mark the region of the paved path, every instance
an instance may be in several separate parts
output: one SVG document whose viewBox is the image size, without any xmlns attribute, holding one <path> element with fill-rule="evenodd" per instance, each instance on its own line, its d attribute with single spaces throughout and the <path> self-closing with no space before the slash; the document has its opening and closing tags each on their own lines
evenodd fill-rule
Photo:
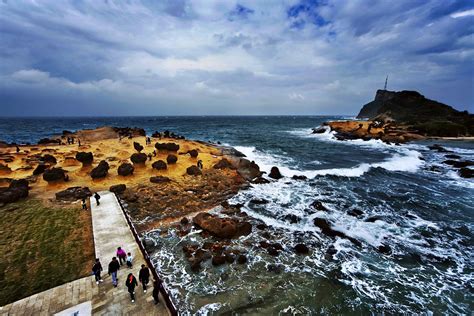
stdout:
<svg viewBox="0 0 474 316">
<path fill-rule="evenodd" d="M 89 315 L 83 311 L 90 301 L 92 315 L 170 315 L 161 296 L 159 305 L 155 305 L 152 296 L 152 285 L 150 280 L 149 291 L 144 293 L 140 283 L 136 290 L 136 296 L 135 303 L 131 303 L 130 297 L 125 284 L 126 277 L 131 271 L 138 278 L 138 274 L 141 264 L 145 264 L 144 259 L 129 228 L 124 215 L 114 194 L 108 191 L 98 192 L 101 196 L 100 205 L 97 206 L 95 200 L 91 198 L 91 206 L 93 230 L 96 255 L 100 260 L 104 270 L 103 275 L 104 282 L 97 286 L 93 277 L 86 277 L 28 297 L 5 306 L 0 309 L 0 315 L 52 315 L 67 310 L 71 316 L 75 309 L 83 308 L 78 316 Z M 118 274 L 118 287 L 114 288 L 111 282 L 111 277 L 107 275 L 108 264 L 115 255 L 117 246 L 121 247 L 127 252 L 131 252 L 134 257 L 134 265 L 132 269 L 122 266 Z M 76 307 L 75 306 L 82 303 L 87 303 Z"/>
</svg>

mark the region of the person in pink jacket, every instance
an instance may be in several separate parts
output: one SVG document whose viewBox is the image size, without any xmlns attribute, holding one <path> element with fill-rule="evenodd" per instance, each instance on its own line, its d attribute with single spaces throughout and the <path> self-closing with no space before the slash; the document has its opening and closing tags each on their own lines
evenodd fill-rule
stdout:
<svg viewBox="0 0 474 316">
<path fill-rule="evenodd" d="M 127 253 L 126 255 L 126 252 L 120 247 L 118 247 L 116 252 L 117 256 L 119 259 L 120 265 L 124 265 L 122 264 L 126 262 Z"/>
</svg>

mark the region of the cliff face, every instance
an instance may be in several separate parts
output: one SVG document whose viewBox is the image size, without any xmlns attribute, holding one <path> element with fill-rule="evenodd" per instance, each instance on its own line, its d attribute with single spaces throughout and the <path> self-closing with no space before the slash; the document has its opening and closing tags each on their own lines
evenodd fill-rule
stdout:
<svg viewBox="0 0 474 316">
<path fill-rule="evenodd" d="M 397 92 L 382 90 L 378 90 L 375 97 L 374 101 L 370 102 L 363 106 L 357 118 L 381 119 L 389 117 L 395 120 L 396 123 L 407 125 L 417 130 L 421 133 L 428 136 L 463 136 L 474 135 L 474 115 L 467 113 L 467 111 L 461 112 L 456 110 L 450 106 L 433 100 L 428 99 L 416 91 L 403 91 Z"/>
</svg>

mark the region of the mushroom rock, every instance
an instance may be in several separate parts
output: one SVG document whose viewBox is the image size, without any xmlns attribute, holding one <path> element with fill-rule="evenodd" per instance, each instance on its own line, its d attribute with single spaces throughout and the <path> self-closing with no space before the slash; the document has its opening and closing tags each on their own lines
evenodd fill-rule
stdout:
<svg viewBox="0 0 474 316">
<path fill-rule="evenodd" d="M 118 175 L 125 176 L 132 175 L 134 171 L 134 166 L 130 163 L 122 163 L 117 170 L 118 174 Z"/>
<path fill-rule="evenodd" d="M 43 174 L 43 179 L 48 182 L 61 181 L 61 180 L 64 181 L 66 180 L 66 171 L 61 168 L 53 168 L 51 169 L 45 170 Z"/>
<path fill-rule="evenodd" d="M 186 173 L 189 175 L 196 176 L 198 175 L 202 175 L 202 171 L 198 167 L 193 165 L 194 166 L 191 166 L 186 169 Z"/>
<path fill-rule="evenodd" d="M 80 161 L 83 165 L 90 165 L 93 161 L 93 156 L 92 152 L 78 152 L 75 157 L 76 159 L 76 160 Z"/>
<path fill-rule="evenodd" d="M 27 197 L 29 192 L 29 184 L 28 180 L 24 179 L 20 179 L 18 180 L 12 180 L 7 188 L 0 188 L 0 203 L 11 203 Z"/>
<path fill-rule="evenodd" d="M 176 155 L 170 154 L 166 157 L 168 158 L 166 159 L 168 164 L 174 164 L 176 163 L 178 159 Z"/>
<path fill-rule="evenodd" d="M 142 151 L 144 147 L 140 144 L 138 142 L 134 142 L 133 144 L 134 148 L 137 152 L 141 152 Z"/>
<path fill-rule="evenodd" d="M 94 179 L 103 178 L 107 176 L 109 168 L 109 164 L 104 160 L 103 160 L 99 162 L 98 166 L 91 170 L 90 176 Z"/>
<path fill-rule="evenodd" d="M 130 158 L 133 164 L 144 164 L 147 160 L 148 158 L 146 154 L 144 153 L 135 153 L 131 155 L 131 158 Z"/>
<path fill-rule="evenodd" d="M 157 170 L 165 170 L 167 169 L 167 165 L 163 160 L 159 160 L 154 162 L 153 161 L 152 168 L 153 168 Z"/>
<path fill-rule="evenodd" d="M 42 161 L 46 163 L 52 164 L 56 164 L 57 162 L 56 158 L 52 155 L 50 154 L 46 154 L 44 155 L 39 159 Z"/>
<path fill-rule="evenodd" d="M 178 144 L 174 143 L 157 143 L 156 142 L 155 147 L 157 150 L 168 151 L 172 151 L 176 152 L 178 151 L 180 147 Z"/>
<path fill-rule="evenodd" d="M 38 175 L 44 173 L 44 172 L 48 167 L 49 166 L 43 163 L 40 163 L 35 169 L 33 172 L 33 175 Z"/>
</svg>

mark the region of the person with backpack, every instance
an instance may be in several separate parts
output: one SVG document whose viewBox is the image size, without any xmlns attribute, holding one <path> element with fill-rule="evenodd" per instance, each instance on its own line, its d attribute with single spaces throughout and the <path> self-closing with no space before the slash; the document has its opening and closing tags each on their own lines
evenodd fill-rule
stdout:
<svg viewBox="0 0 474 316">
<path fill-rule="evenodd" d="M 147 285 L 149 282 L 150 273 L 149 269 L 146 265 L 142 264 L 139 273 L 139 280 L 142 284 L 144 293 L 148 292 L 147 291 Z"/>
<path fill-rule="evenodd" d="M 108 274 L 112 276 L 112 284 L 115 286 L 113 287 L 117 287 L 117 273 L 120 268 L 120 265 L 116 257 L 113 257 L 111 262 L 109 263 L 108 270 Z"/>
<path fill-rule="evenodd" d="M 97 284 L 98 284 L 104 281 L 102 279 L 101 276 L 101 271 L 103 271 L 103 270 L 102 266 L 98 257 L 97 259 L 96 257 L 95 262 L 92 268 L 92 271 L 95 277 L 96 283 Z"/>
<path fill-rule="evenodd" d="M 132 303 L 136 302 L 135 301 L 135 292 L 134 290 L 138 283 L 136 279 L 132 273 L 129 273 L 125 284 L 128 289 L 128 291 L 130 294 Z"/>
<path fill-rule="evenodd" d="M 84 197 L 82 200 L 82 208 L 83 210 L 87 210 L 87 205 L 86 200 Z"/>
</svg>

